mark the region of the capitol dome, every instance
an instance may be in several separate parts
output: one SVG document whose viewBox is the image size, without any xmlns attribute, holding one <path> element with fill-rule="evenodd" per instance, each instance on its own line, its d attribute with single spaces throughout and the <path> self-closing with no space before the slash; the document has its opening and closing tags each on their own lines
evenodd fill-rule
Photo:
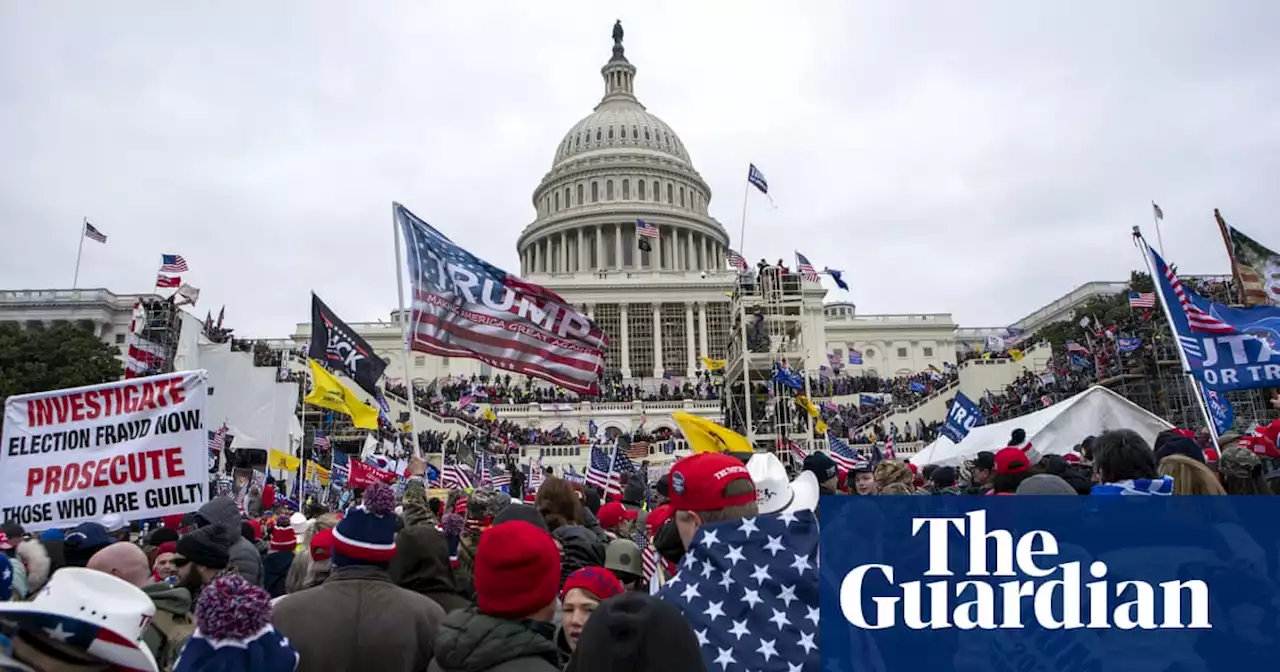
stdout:
<svg viewBox="0 0 1280 672">
<path fill-rule="evenodd" d="M 591 113 L 573 125 L 557 146 L 551 168 L 532 194 L 537 218 L 523 231 L 517 243 L 522 275 L 529 277 L 548 276 L 543 281 L 616 271 L 671 273 L 724 271 L 729 238 L 724 228 L 707 213 L 711 190 L 693 165 L 688 150 L 675 131 L 641 104 L 634 92 L 636 69 L 625 57 L 620 24 L 615 26 L 612 56 L 600 71 L 605 85 L 603 97 Z"/>
</svg>

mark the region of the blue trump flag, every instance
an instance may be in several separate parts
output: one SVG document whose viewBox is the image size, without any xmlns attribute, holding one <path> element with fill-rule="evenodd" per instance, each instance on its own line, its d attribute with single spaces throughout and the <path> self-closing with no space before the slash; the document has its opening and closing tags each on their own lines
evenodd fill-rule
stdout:
<svg viewBox="0 0 1280 672">
<path fill-rule="evenodd" d="M 972 428 L 983 424 L 984 418 L 977 405 L 975 404 L 962 393 L 957 393 L 949 410 L 942 429 L 941 433 L 949 438 L 953 443 L 960 443 L 967 435 Z"/>
<path fill-rule="evenodd" d="M 746 670 L 762 672 L 819 672 L 818 628 L 819 624 L 817 559 L 818 549 L 818 524 L 812 512 L 802 511 L 728 521 L 702 526 L 694 537 L 676 575 L 656 595 L 679 609 L 698 637 L 706 670 Z"/>
<path fill-rule="evenodd" d="M 1204 396 L 1207 408 L 1215 426 L 1215 433 L 1220 435 L 1230 430 L 1234 423 L 1234 410 L 1231 403 L 1224 393 L 1220 393 L 1201 385 L 1201 390 Z"/>
<path fill-rule="evenodd" d="M 1182 283 L 1160 255 L 1147 246 L 1154 270 L 1155 286 L 1161 294 L 1190 372 L 1211 389 L 1222 391 L 1277 387 L 1280 382 L 1280 307 L 1264 306 L 1238 309 L 1204 299 Z"/>
<path fill-rule="evenodd" d="M 1049 672 L 1131 670 L 1158 672 L 1271 669 L 1280 646 L 1280 571 L 1275 560 L 1280 499 L 1249 497 L 1034 497 L 827 497 L 821 501 L 821 638 L 824 669 L 951 670 L 982 672 L 1038 670 Z"/>
</svg>

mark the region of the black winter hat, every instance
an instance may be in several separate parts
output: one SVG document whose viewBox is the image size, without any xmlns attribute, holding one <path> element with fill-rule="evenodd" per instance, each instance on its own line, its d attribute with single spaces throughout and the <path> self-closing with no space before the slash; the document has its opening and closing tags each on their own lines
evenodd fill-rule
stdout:
<svg viewBox="0 0 1280 672">
<path fill-rule="evenodd" d="M 215 569 L 225 569 L 229 563 L 229 550 L 232 542 L 226 533 L 220 526 L 210 525 L 196 530 L 178 540 L 176 547 L 176 553 L 198 565 Z"/>
<path fill-rule="evenodd" d="M 638 478 L 633 476 L 627 483 L 624 489 L 622 500 L 625 503 L 640 506 L 645 500 L 645 484 Z"/>
<path fill-rule="evenodd" d="M 942 488 L 953 486 L 956 484 L 957 476 L 955 469 L 949 466 L 939 466 L 933 470 L 930 479 L 935 487 Z"/>
<path fill-rule="evenodd" d="M 838 476 L 838 469 L 836 463 L 827 454 L 820 452 L 813 452 L 804 458 L 802 470 L 812 472 L 820 483 L 821 483 Z"/>
<path fill-rule="evenodd" d="M 151 532 L 147 540 L 148 545 L 153 546 L 158 546 L 167 542 L 176 542 L 180 539 L 178 533 L 172 529 L 165 527 L 160 527 Z"/>
<path fill-rule="evenodd" d="M 705 668 L 700 647 L 694 631 L 676 607 L 644 593 L 628 592 L 601 602 L 588 620 L 566 672 L 593 672 L 600 669 L 615 672 L 644 672 L 655 670 L 666 672 L 702 672 Z"/>
</svg>

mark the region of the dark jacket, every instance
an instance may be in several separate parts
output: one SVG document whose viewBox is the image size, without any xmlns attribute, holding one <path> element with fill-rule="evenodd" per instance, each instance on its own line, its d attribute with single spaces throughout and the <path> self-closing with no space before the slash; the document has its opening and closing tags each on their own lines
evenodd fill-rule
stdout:
<svg viewBox="0 0 1280 672">
<path fill-rule="evenodd" d="M 380 672 L 422 672 L 432 658 L 437 630 L 445 615 L 443 609 L 430 598 L 395 586 L 384 571 L 372 566 L 338 567 L 321 585 L 289 595 L 274 605 L 273 623 L 302 657 L 296 672 L 347 672 L 355 670 L 376 670 Z"/>
<path fill-rule="evenodd" d="M 156 615 L 143 633 L 143 639 L 162 669 L 169 669 L 179 652 L 195 629 L 194 615 L 191 611 L 192 601 L 190 593 L 186 588 L 173 586 L 163 583 L 153 583 L 142 587 L 143 592 L 152 600 L 156 610 Z"/>
<path fill-rule="evenodd" d="M 447 545 L 442 535 L 433 527 L 422 525 L 413 525 L 403 529 L 396 539 L 396 554 L 389 568 L 390 579 L 401 587 L 427 596 L 435 601 L 448 613 L 469 606 L 471 601 L 460 592 L 454 570 L 449 561 Z"/>
<path fill-rule="evenodd" d="M 263 571 L 262 556 L 252 542 L 244 538 L 241 533 L 241 518 L 235 502 L 228 496 L 219 496 L 209 501 L 197 511 L 196 516 L 198 525 L 216 525 L 222 528 L 233 542 L 230 551 L 230 564 L 248 581 L 259 586 L 263 585 Z"/>
<path fill-rule="evenodd" d="M 561 585 L 570 574 L 581 568 L 591 566 L 603 566 L 605 561 L 605 543 L 592 531 L 582 526 L 569 525 L 557 528 L 553 534 L 554 538 L 559 541 L 562 547 L 562 570 Z"/>
<path fill-rule="evenodd" d="M 595 534 L 602 544 L 607 544 L 610 539 L 603 528 L 600 524 L 597 517 L 591 510 L 584 507 L 583 512 L 584 521 L 583 526 Z"/>
<path fill-rule="evenodd" d="M 287 551 L 274 551 L 268 553 L 263 560 L 264 582 L 264 587 L 273 598 L 278 597 L 287 593 L 287 578 L 294 559 L 294 553 Z"/>
<path fill-rule="evenodd" d="M 480 614 L 474 606 L 450 613 L 441 625 L 435 643 L 435 657 L 428 668 L 428 672 L 558 672 L 559 666 L 557 648 L 553 641 L 555 625 L 528 621 L 511 621 Z"/>
</svg>

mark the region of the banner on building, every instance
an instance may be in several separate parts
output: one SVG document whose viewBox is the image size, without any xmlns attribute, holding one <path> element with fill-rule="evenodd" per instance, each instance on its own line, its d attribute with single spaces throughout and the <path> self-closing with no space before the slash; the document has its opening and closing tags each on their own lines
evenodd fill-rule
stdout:
<svg viewBox="0 0 1280 672">
<path fill-rule="evenodd" d="M 128 521 L 194 511 L 207 500 L 209 458 L 204 414 L 207 374 L 202 370 L 128 379 L 107 384 L 8 397 L 6 402 L 0 458 L 0 512 L 5 520 L 18 521 L 27 531 L 64 528 L 116 513 Z"/>
</svg>

